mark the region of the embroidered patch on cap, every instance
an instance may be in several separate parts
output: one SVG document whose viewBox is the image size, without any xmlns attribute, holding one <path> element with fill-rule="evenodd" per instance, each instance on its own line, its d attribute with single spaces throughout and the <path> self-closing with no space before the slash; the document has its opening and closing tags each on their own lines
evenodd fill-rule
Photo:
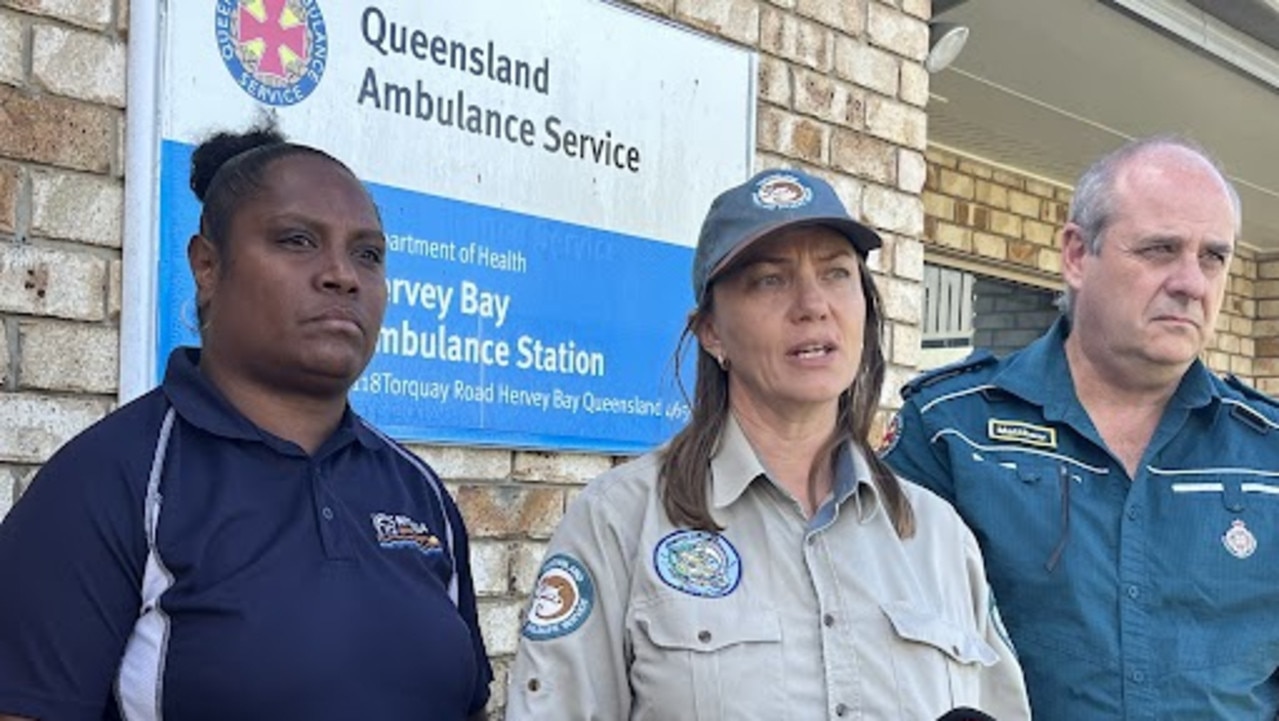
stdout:
<svg viewBox="0 0 1279 721">
<path fill-rule="evenodd" d="M 772 174 L 760 179 L 757 183 L 753 198 L 757 206 L 768 209 L 788 209 L 801 207 L 811 202 L 813 196 L 812 190 L 801 182 L 796 176 L 788 174 Z"/>
<path fill-rule="evenodd" d="M 1236 518 L 1232 523 L 1230 528 L 1223 535 L 1221 540 L 1228 551 L 1237 558 L 1244 559 L 1252 556 L 1257 547 L 1257 540 L 1242 520 Z"/>
<path fill-rule="evenodd" d="M 1057 449 L 1056 429 L 1049 427 L 1036 425 L 1019 421 L 988 419 L 988 437 L 993 440 L 998 440 L 1052 449 Z"/>
<path fill-rule="evenodd" d="M 375 513 L 370 516 L 376 535 L 377 543 L 384 548 L 413 548 L 423 553 L 440 552 L 440 541 L 429 529 L 426 525 L 404 515 L 383 513 Z"/>
<path fill-rule="evenodd" d="M 556 554 L 546 560 L 541 569 L 522 630 L 522 635 L 531 640 L 544 640 L 556 638 L 571 633 L 581 627 L 588 618 L 595 604 L 595 590 L 593 580 L 584 565 L 573 557 L 563 554 Z"/>
<path fill-rule="evenodd" d="M 893 415 L 876 450 L 877 455 L 882 456 L 886 455 L 894 450 L 901 436 L 902 423 L 900 411 Z"/>
<path fill-rule="evenodd" d="M 669 534 L 656 545 L 654 552 L 654 564 L 659 577 L 672 588 L 698 597 L 717 598 L 729 595 L 737 588 L 741 578 L 741 560 L 739 554 L 730 542 L 720 534 L 699 530 L 681 530 Z"/>
</svg>

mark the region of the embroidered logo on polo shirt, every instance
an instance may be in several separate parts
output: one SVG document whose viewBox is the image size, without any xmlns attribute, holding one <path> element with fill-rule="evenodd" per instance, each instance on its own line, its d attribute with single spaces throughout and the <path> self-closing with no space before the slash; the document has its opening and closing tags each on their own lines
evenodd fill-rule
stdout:
<svg viewBox="0 0 1279 721">
<path fill-rule="evenodd" d="M 727 596 L 737 588 L 741 578 L 741 558 L 733 546 L 723 535 L 701 530 L 681 530 L 669 534 L 658 543 L 654 551 L 654 565 L 658 575 L 668 586 L 693 596 L 715 598 Z"/>
<path fill-rule="evenodd" d="M 556 554 L 547 559 L 542 566 L 521 632 L 523 636 L 535 641 L 556 638 L 570 633 L 580 628 L 589 616 L 595 603 L 595 592 L 593 580 L 584 565 L 573 557 L 563 554 Z"/>
<path fill-rule="evenodd" d="M 1036 425 L 1020 421 L 988 419 L 988 437 L 992 440 L 997 440 L 1052 449 L 1057 449 L 1056 429 L 1049 427 Z"/>
<path fill-rule="evenodd" d="M 376 535 L 377 543 L 384 548 L 412 548 L 424 553 L 440 552 L 440 542 L 437 536 L 432 533 L 426 525 L 407 516 L 398 514 L 374 513 L 371 518 Z"/>
</svg>

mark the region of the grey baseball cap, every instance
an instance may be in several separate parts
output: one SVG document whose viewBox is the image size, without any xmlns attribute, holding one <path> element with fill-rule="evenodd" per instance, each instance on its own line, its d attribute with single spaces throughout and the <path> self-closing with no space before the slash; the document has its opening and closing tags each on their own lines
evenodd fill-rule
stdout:
<svg viewBox="0 0 1279 721">
<path fill-rule="evenodd" d="M 883 244 L 880 236 L 868 227 L 853 219 L 831 186 L 825 181 L 799 169 L 765 170 L 742 184 L 725 191 L 714 200 L 703 223 L 694 259 L 692 276 L 694 299 L 700 305 L 709 282 L 746 248 L 755 241 L 782 230 L 801 225 L 821 225 L 842 233 L 862 257 Z"/>
</svg>

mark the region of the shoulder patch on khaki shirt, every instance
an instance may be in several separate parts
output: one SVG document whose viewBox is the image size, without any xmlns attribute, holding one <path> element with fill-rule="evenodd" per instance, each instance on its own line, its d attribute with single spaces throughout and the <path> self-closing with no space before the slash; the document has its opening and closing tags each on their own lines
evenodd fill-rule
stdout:
<svg viewBox="0 0 1279 721">
<path fill-rule="evenodd" d="M 593 579 L 584 564 L 568 554 L 556 554 L 546 559 L 542 566 L 521 632 L 524 637 L 534 641 L 552 639 L 572 633 L 583 625 L 590 615 L 595 603 L 595 587 Z"/>
</svg>

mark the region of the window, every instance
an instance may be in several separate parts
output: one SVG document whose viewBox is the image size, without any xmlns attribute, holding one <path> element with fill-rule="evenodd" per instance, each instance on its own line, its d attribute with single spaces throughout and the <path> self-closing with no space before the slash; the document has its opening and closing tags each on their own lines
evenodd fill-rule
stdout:
<svg viewBox="0 0 1279 721">
<path fill-rule="evenodd" d="M 925 264 L 921 370 L 927 370 L 964 358 L 978 348 L 986 348 L 1001 357 L 1027 345 L 1045 332 L 1059 315 L 1053 291 L 933 264 Z"/>
</svg>

